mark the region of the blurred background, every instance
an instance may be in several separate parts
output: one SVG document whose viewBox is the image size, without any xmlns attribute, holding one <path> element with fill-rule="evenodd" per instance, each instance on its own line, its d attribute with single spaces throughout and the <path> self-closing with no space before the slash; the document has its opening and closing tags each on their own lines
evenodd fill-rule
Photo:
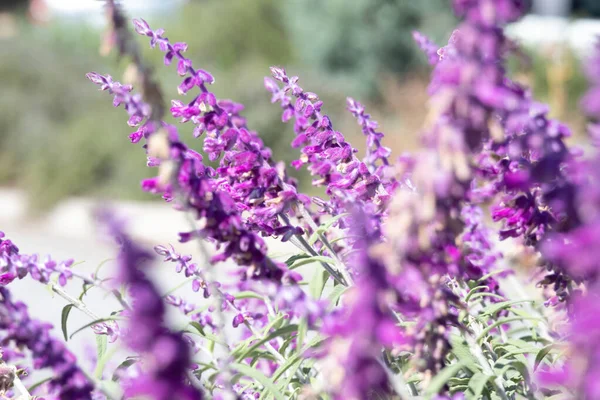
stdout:
<svg viewBox="0 0 600 400">
<path fill-rule="evenodd" d="M 429 67 L 412 40 L 411 30 L 419 29 L 443 45 L 455 24 L 447 0 L 326 0 L 134 0 L 122 1 L 130 17 L 144 17 L 155 27 L 164 27 L 172 41 L 187 41 L 194 64 L 212 72 L 218 80 L 213 88 L 218 95 L 245 104 L 250 127 L 257 130 L 278 157 L 291 161 L 296 154 L 288 149 L 292 137 L 291 126 L 281 123 L 279 107 L 271 104 L 262 83 L 270 65 L 283 65 L 293 74 L 299 75 L 304 88 L 318 93 L 325 101 L 325 109 L 336 125 L 359 149 L 365 146 L 358 126 L 345 109 L 345 96 L 352 96 L 365 103 L 387 135 L 385 142 L 396 154 L 414 148 L 426 108 Z M 138 146 L 129 145 L 126 136 L 130 131 L 123 110 L 114 110 L 107 95 L 102 95 L 85 79 L 85 72 L 94 71 L 122 78 L 127 62 L 108 52 L 101 39 L 106 26 L 102 0 L 1 0 L 0 13 L 0 187 L 23 189 L 30 213 L 43 213 L 68 196 L 89 196 L 114 199 L 150 199 L 139 190 L 138 181 L 151 173 Z M 550 102 L 555 116 L 567 121 L 578 134 L 586 123 L 577 116 L 578 100 L 585 86 L 579 63 L 600 30 L 594 18 L 600 14 L 600 0 L 538 0 L 532 2 L 532 14 L 510 31 L 525 47 L 529 60 L 514 57 L 515 77 L 532 85 L 539 100 Z M 146 58 L 154 64 L 167 99 L 176 98 L 177 76 L 172 68 L 162 67 L 161 52 L 151 51 L 141 37 Z M 310 180 L 300 175 L 304 191 L 310 191 Z M 183 135 L 191 142 L 190 127 L 183 125 Z"/>
</svg>

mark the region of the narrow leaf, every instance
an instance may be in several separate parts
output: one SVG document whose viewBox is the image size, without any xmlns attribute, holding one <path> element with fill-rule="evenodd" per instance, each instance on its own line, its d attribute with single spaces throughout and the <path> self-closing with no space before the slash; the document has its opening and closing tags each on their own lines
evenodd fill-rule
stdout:
<svg viewBox="0 0 600 400">
<path fill-rule="evenodd" d="M 50 376 L 39 381 L 29 387 L 28 390 L 30 393 L 35 391 L 38 387 L 49 381 L 53 379 L 53 376 Z"/>
<path fill-rule="evenodd" d="M 121 320 L 124 318 L 120 317 L 112 316 L 111 317 L 103 318 L 90 322 L 81 327 L 71 334 L 69 337 L 71 340 L 74 336 L 74 335 L 93 325 L 103 322 L 110 321 Z"/>
<path fill-rule="evenodd" d="M 305 258 L 303 258 L 299 260 L 291 266 L 290 265 L 290 269 L 294 269 L 299 267 L 305 265 L 317 262 L 320 262 L 330 264 L 334 264 L 335 260 L 329 257 L 316 255 L 318 256 L 313 256 Z"/>
<path fill-rule="evenodd" d="M 431 381 L 425 392 L 426 396 L 432 396 L 440 392 L 440 391 L 449 380 L 449 379 L 453 377 L 464 367 L 463 363 L 459 361 L 460 362 L 447 366 L 438 373 Z"/>
<path fill-rule="evenodd" d="M 488 375 L 478 372 L 472 376 L 469 382 L 468 387 L 469 388 L 468 397 L 475 400 L 480 399 L 484 389 L 487 383 L 492 376 Z"/>
<path fill-rule="evenodd" d="M 286 400 L 286 398 L 278 389 L 271 379 L 266 376 L 261 372 L 244 364 L 238 363 L 234 363 L 231 365 L 232 369 L 233 369 L 248 377 L 253 379 L 259 383 L 263 386 L 274 396 L 276 400 Z"/>
<path fill-rule="evenodd" d="M 298 328 L 298 325 L 292 324 L 293 325 L 288 325 L 278 329 L 271 333 L 267 336 L 257 341 L 250 346 L 244 351 L 235 357 L 238 360 L 242 360 L 247 357 L 251 353 L 262 345 L 274 339 L 275 338 L 296 332 Z"/>
<path fill-rule="evenodd" d="M 534 372 L 539 366 L 539 365 L 555 346 L 554 345 L 553 343 L 542 348 L 537 354 L 535 359 L 534 368 Z"/>
<path fill-rule="evenodd" d="M 310 293 L 314 299 L 320 299 L 326 283 L 329 277 L 329 273 L 325 270 L 317 270 L 314 275 L 310 283 L 309 287 Z"/>
<path fill-rule="evenodd" d="M 115 370 L 112 376 L 112 381 L 118 381 L 119 377 L 119 372 L 125 370 L 130 366 L 137 362 L 140 359 L 133 357 L 129 357 L 121 363 Z"/>
<path fill-rule="evenodd" d="M 72 304 L 68 304 L 63 307 L 62 311 L 61 320 L 61 326 L 65 341 L 68 341 L 67 324 L 68 319 L 71 309 L 75 306 Z"/>
</svg>

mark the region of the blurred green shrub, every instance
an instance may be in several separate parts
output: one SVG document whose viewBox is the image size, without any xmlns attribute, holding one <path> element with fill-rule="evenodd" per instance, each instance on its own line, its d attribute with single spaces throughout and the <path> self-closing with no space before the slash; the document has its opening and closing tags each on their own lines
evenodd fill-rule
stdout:
<svg viewBox="0 0 600 400">
<path fill-rule="evenodd" d="M 17 40 L 6 40 L 0 47 L 0 74 L 3 84 L 0 99 L 0 183 L 13 185 L 27 189 L 33 207 L 49 206 L 64 196 L 93 192 L 102 193 L 126 170 L 134 183 L 130 188 L 122 187 L 126 197 L 141 197 L 134 182 L 149 173 L 143 169 L 144 156 L 132 146 L 123 146 L 129 129 L 123 122 L 123 115 L 113 110 L 108 99 L 98 97 L 96 91 L 88 85 L 85 73 L 91 70 L 115 70 L 107 66 L 112 60 L 99 58 L 97 47 L 99 39 L 91 46 L 92 36 L 83 31 L 69 31 L 69 37 L 59 30 L 32 28 L 22 25 Z M 130 160 L 135 162 L 121 170 Z M 78 40 L 73 40 L 71 35 L 75 35 Z"/>
<path fill-rule="evenodd" d="M 316 65 L 322 69 L 338 76 L 344 75 L 358 94 L 374 96 L 378 94 L 377 85 L 380 74 L 384 73 L 402 77 L 408 72 L 424 64 L 425 59 L 413 41 L 411 31 L 419 28 L 441 43 L 445 43 L 454 21 L 446 0 L 421 0 L 417 1 L 395 0 L 327 0 L 289 0 L 281 3 L 286 15 L 286 25 L 289 29 L 294 45 L 305 63 Z"/>
<path fill-rule="evenodd" d="M 155 172 L 145 167 L 145 157 L 139 146 L 129 144 L 127 134 L 133 130 L 126 125 L 126 115 L 123 109 L 114 109 L 107 93 L 99 93 L 84 76 L 90 70 L 110 74 L 120 80 L 127 61 L 117 62 L 115 53 L 101 58 L 99 50 L 102 32 L 83 23 L 57 20 L 47 27 L 32 27 L 23 20 L 19 23 L 19 37 L 3 41 L 0 47 L 0 74 L 2 85 L 0 100 L 0 184 L 20 187 L 28 191 L 32 208 L 41 209 L 49 207 L 66 196 L 89 194 L 115 198 L 136 199 L 155 198 L 141 192 L 137 182 Z M 278 156 L 285 155 L 286 162 L 294 158 L 294 152 L 280 150 L 289 148 L 291 127 L 281 124 L 279 107 L 269 104 L 270 97 L 263 87 L 263 77 L 269 73 L 268 65 L 291 63 L 292 53 L 275 0 L 254 1 L 230 0 L 226 2 L 216 1 L 192 2 L 166 19 L 163 15 L 147 18 L 156 27 L 164 27 L 170 39 L 189 42 L 189 55 L 197 65 L 212 71 L 218 80 L 213 89 L 219 97 L 232 99 L 248 106 L 246 114 L 251 128 L 257 130 Z M 162 67 L 162 53 L 149 48 L 147 41 L 140 37 L 140 43 L 149 62 L 153 64 L 164 89 L 166 100 L 180 97 L 175 90 L 180 80 L 173 67 Z M 183 125 L 180 133 L 198 151 L 202 141 L 192 142 L 191 126 Z"/>
</svg>

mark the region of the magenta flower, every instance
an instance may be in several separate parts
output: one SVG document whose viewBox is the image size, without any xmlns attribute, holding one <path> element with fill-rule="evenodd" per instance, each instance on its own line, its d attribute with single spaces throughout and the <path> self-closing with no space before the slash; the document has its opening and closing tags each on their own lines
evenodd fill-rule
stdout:
<svg viewBox="0 0 600 400">
<path fill-rule="evenodd" d="M 51 325 L 31 319 L 28 313 L 26 305 L 20 302 L 13 302 L 10 291 L 5 287 L 0 287 L 0 344 L 4 347 L 25 348 L 29 350 L 33 361 L 34 369 L 50 368 L 54 373 L 48 385 L 49 395 L 61 400 L 89 400 L 94 387 L 77 365 L 75 356 L 68 350 L 62 342 L 55 339 L 50 335 Z M 10 352 L 4 352 L 3 360 L 10 361 Z"/>
<path fill-rule="evenodd" d="M 126 397 L 147 396 L 156 400 L 198 400 L 203 398 L 202 393 L 186 383 L 187 379 L 186 372 L 191 363 L 189 346 L 181 334 L 171 332 L 165 328 L 164 321 L 165 308 L 162 298 L 153 284 L 145 275 L 143 268 L 147 267 L 152 258 L 151 254 L 141 248 L 131 240 L 123 230 L 122 222 L 117 220 L 107 212 L 102 212 L 100 216 L 111 234 L 120 246 L 117 262 L 119 267 L 119 282 L 127 286 L 133 301 L 127 333 L 122 335 L 123 339 L 128 346 L 143 357 L 141 374 L 124 382 Z"/>
</svg>

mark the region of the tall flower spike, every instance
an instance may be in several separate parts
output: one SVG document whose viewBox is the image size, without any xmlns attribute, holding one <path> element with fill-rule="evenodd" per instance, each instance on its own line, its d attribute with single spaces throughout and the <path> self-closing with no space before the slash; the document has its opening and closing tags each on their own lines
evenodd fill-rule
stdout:
<svg viewBox="0 0 600 400">
<path fill-rule="evenodd" d="M 139 138 L 145 137 L 148 141 L 147 151 L 153 165 L 159 165 L 159 176 L 142 181 L 142 189 L 152 193 L 161 193 L 167 201 L 175 200 L 180 209 L 194 213 L 197 219 L 203 221 L 201 228 L 195 231 L 180 233 L 180 240 L 185 242 L 197 237 L 205 238 L 224 248 L 221 253 L 213 257 L 213 262 L 220 262 L 230 258 L 240 265 L 248 267 L 245 272 L 245 276 L 251 278 L 263 278 L 281 280 L 286 274 L 285 268 L 266 257 L 266 245 L 260 237 L 245 227 L 240 212 L 231 196 L 220 188 L 218 179 L 214 179 L 214 170 L 204 165 L 200 154 L 188 148 L 179 138 L 176 128 L 163 122 L 160 129 L 155 128 L 156 122 L 150 121 L 143 124 Z M 93 82 L 107 88 L 120 86 L 107 77 L 95 74 L 89 77 Z M 123 101 L 133 101 L 133 97 L 127 95 Z M 131 105 L 132 110 L 136 107 Z"/>
<path fill-rule="evenodd" d="M 111 235 L 121 245 L 117 261 L 119 269 L 118 281 L 127 286 L 133 302 L 127 333 L 123 335 L 124 340 L 130 348 L 142 355 L 143 361 L 140 375 L 125 382 L 125 397 L 147 397 L 157 400 L 199 400 L 203 398 L 202 393 L 185 382 L 187 370 L 191 363 L 189 346 L 181 334 L 170 332 L 164 325 L 165 307 L 161 296 L 154 285 L 146 276 L 143 270 L 152 261 L 152 255 L 133 242 L 123 229 L 123 224 L 108 212 L 100 212 L 100 217 Z"/>
<path fill-rule="evenodd" d="M 396 292 L 386 267 L 379 258 L 374 256 L 373 246 L 380 241 L 379 233 L 368 219 L 359 211 L 355 210 L 353 216 L 357 220 L 355 225 L 358 229 L 352 233 L 361 238 L 356 241 L 357 253 L 351 260 L 358 275 L 356 285 L 350 295 L 350 302 L 342 313 L 334 315 L 326 322 L 324 330 L 330 337 L 328 345 L 329 357 L 333 359 L 330 385 L 336 399 L 367 399 L 376 394 L 381 396 L 392 393 L 387 371 L 381 361 L 382 348 L 391 348 L 405 343 L 406 339 L 401 329 L 396 325 L 397 321 L 390 306 L 394 303 Z"/>
<path fill-rule="evenodd" d="M 378 127 L 378 123 L 371 119 L 370 115 L 366 113 L 363 105 L 357 101 L 351 98 L 347 98 L 347 108 L 354 116 L 361 127 L 364 135 L 367 137 L 367 150 L 363 161 L 369 168 L 370 172 L 375 174 L 383 180 L 383 169 L 389 166 L 389 162 L 388 158 L 392 151 L 381 144 L 384 134 L 376 131 Z M 382 165 L 378 165 L 379 160 Z"/>
<path fill-rule="evenodd" d="M 429 64 L 434 65 L 439 61 L 440 57 L 438 53 L 439 47 L 429 38 L 425 35 L 417 31 L 413 31 L 413 38 L 421 50 L 424 52 L 428 59 Z"/>
<path fill-rule="evenodd" d="M 471 132 L 485 132 L 485 147 L 477 159 L 476 177 L 481 187 L 472 188 L 470 197 L 474 200 L 500 195 L 500 200 L 492 209 L 492 218 L 503 223 L 500 234 L 501 240 L 510 237 L 523 239 L 526 244 L 540 248 L 549 232 L 565 232 L 577 227 L 580 223 L 576 208 L 573 168 L 574 157 L 565 144 L 565 139 L 571 134 L 565 126 L 547 118 L 548 107 L 535 103 L 527 89 L 509 80 L 500 61 L 506 52 L 512 50 L 513 44 L 506 39 L 499 26 L 517 19 L 524 11 L 526 2 L 519 0 L 458 0 L 453 3 L 458 14 L 464 16 L 466 21 L 454 36 L 447 52 L 449 56 L 436 65 L 437 76 L 431 89 L 438 94 L 444 88 L 457 86 L 454 82 L 471 82 L 474 102 L 465 98 L 463 110 L 470 112 Z M 563 266 L 547 261 L 543 265 L 549 272 L 541 283 L 553 286 L 561 301 L 567 298 L 573 280 L 580 281 L 586 277 L 569 275 Z"/>
<path fill-rule="evenodd" d="M 177 71 L 184 79 L 179 87 L 180 94 L 188 94 L 196 87 L 200 92 L 188 103 L 173 99 L 171 111 L 173 117 L 180 118 L 183 123 L 191 121 L 195 126 L 194 137 L 204 136 L 204 149 L 211 161 L 220 160 L 219 167 L 214 171 L 218 189 L 229 194 L 242 214 L 242 218 L 249 228 L 267 236 L 276 236 L 285 241 L 294 235 L 303 234 L 302 229 L 290 225 L 281 219 L 281 215 L 294 216 L 293 206 L 301 203 L 307 205 L 310 198 L 297 192 L 296 182 L 286 174 L 283 164 L 275 164 L 271 158 L 271 150 L 267 148 L 255 132 L 247 128 L 245 118 L 241 116 L 243 106 L 228 100 L 220 100 L 208 89 L 208 85 L 214 83 L 214 77 L 207 71 L 194 68 L 190 59 L 183 56 L 188 46 L 184 43 L 176 43 L 172 44 L 161 29 L 153 31 L 143 19 L 134 21 L 137 32 L 151 38 L 151 44 L 158 43 L 160 50 L 165 53 L 165 64 L 169 65 L 173 60 L 177 60 Z"/>
<path fill-rule="evenodd" d="M 49 390 L 48 399 L 53 398 L 63 400 L 87 400 L 91 398 L 94 387 L 85 375 L 76 364 L 76 357 L 66 347 L 62 342 L 53 338 L 50 333 L 51 325 L 30 318 L 26 305 L 12 300 L 12 296 L 8 289 L 0 286 L 0 345 L 8 347 L 25 348 L 30 351 L 33 362 L 33 366 L 36 370 L 44 368 L 52 368 L 53 374 L 48 386 Z M 3 357 L 7 362 L 10 357 L 6 352 Z"/>
<path fill-rule="evenodd" d="M 292 143 L 292 147 L 302 147 L 300 158 L 291 164 L 297 168 L 307 165 L 308 169 L 315 178 L 312 183 L 317 186 L 325 186 L 330 200 L 321 206 L 324 211 L 337 215 L 345 213 L 348 206 L 358 203 L 367 211 L 371 219 L 378 220 L 377 227 L 381 224 L 382 210 L 390 195 L 378 176 L 370 172 L 368 167 L 354 155 L 358 151 L 349 144 L 341 133 L 334 130 L 329 117 L 321 113 L 322 103 L 316 94 L 304 91 L 298 84 L 298 76 L 289 77 L 284 69 L 279 67 L 271 67 L 271 72 L 274 79 L 282 84 L 282 88 L 270 78 L 265 78 L 265 88 L 272 93 L 272 103 L 279 102 L 283 110 L 282 121 L 287 122 L 294 117 L 296 137 Z M 347 227 L 350 223 L 349 218 L 341 218 L 342 225 Z M 297 98 L 293 104 L 292 97 Z"/>
<path fill-rule="evenodd" d="M 430 87 L 432 110 L 423 136 L 424 149 L 416 155 L 410 166 L 410 178 L 417 191 L 398 190 L 390 205 L 384 254 L 389 269 L 401 271 L 397 280 L 397 290 L 401 295 L 397 301 L 398 310 L 415 322 L 410 335 L 417 367 L 431 377 L 443 368 L 445 356 L 449 349 L 449 327 L 458 325 L 458 311 L 461 307 L 459 299 L 448 287 L 448 277 L 469 280 L 478 278 L 487 271 L 483 268 L 493 261 L 480 257 L 488 244 L 486 235 L 473 230 L 475 221 L 471 212 L 465 212 L 464 205 L 468 203 L 472 180 L 476 173 L 471 162 L 489 137 L 488 125 L 494 120 L 492 106 L 485 101 L 495 98 L 501 106 L 511 109 L 516 106 L 514 94 L 504 92 L 503 50 L 504 38 L 501 27 L 514 15 L 504 9 L 496 10 L 503 2 L 465 0 L 456 2 L 458 8 L 466 18 L 458 32 L 454 33 L 435 67 Z"/>
<path fill-rule="evenodd" d="M 562 268 L 570 276 L 583 277 L 587 280 L 585 290 L 574 290 L 569 303 L 570 325 L 566 337 L 570 343 L 569 360 L 560 368 L 555 367 L 547 368 L 540 373 L 540 381 L 547 386 L 563 385 L 569 389 L 569 395 L 574 398 L 591 399 L 600 397 L 600 385 L 597 378 L 600 373 L 600 325 L 597 320 L 600 309 L 600 263 L 598 259 L 598 250 L 600 243 L 600 154 L 595 154 L 591 161 L 571 163 L 572 176 L 575 176 L 575 209 L 577 213 L 579 224 L 564 232 L 549 234 L 542 244 L 541 250 L 546 259 Z M 600 59 L 600 46 L 598 46 L 586 66 L 587 75 L 592 87 L 584 96 L 582 103 L 585 112 L 597 121 L 600 117 L 600 109 L 596 109 L 595 104 L 599 96 L 598 88 Z M 591 125 L 589 129 L 593 140 L 598 138 L 594 136 L 598 125 Z"/>
</svg>

